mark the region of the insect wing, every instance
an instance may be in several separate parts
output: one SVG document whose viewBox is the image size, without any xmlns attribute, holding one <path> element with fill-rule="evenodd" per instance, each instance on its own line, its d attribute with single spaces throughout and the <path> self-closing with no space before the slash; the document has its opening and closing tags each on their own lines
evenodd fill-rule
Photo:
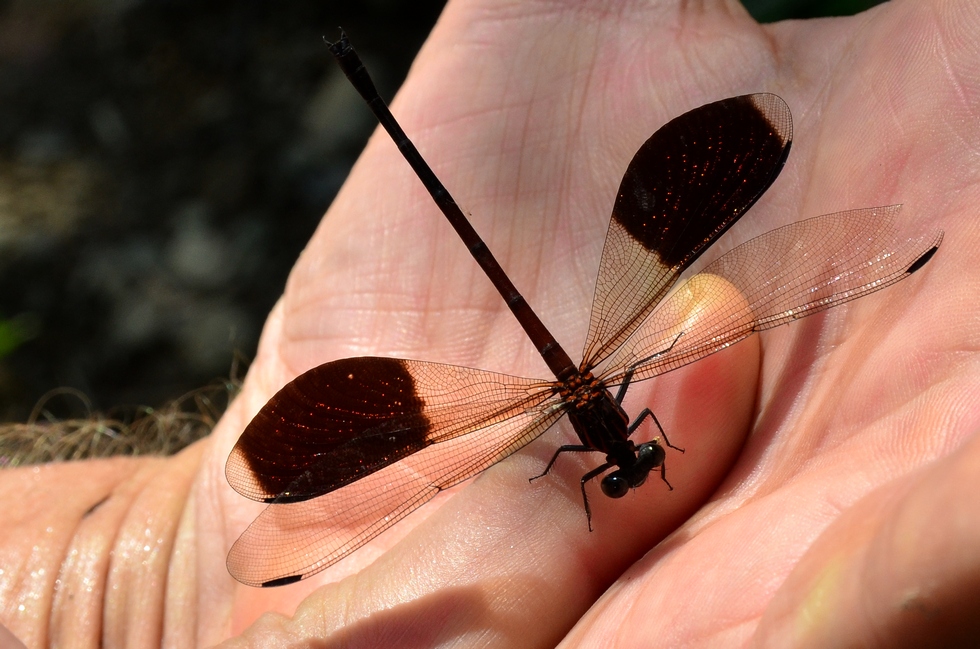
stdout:
<svg viewBox="0 0 980 649">
<path fill-rule="evenodd" d="M 378 471 L 437 442 L 448 440 L 517 416 L 536 407 L 555 392 L 547 383 L 452 365 L 376 357 L 356 357 L 323 364 L 300 375 L 275 394 L 249 424 L 229 456 L 226 466 L 226 477 L 235 490 L 252 500 L 281 503 L 296 502 L 320 496 Z"/>
<path fill-rule="evenodd" d="M 564 414 L 563 405 L 554 398 L 550 401 L 491 426 L 468 434 L 450 436 L 344 487 L 315 499 L 288 504 L 275 502 L 264 510 L 233 545 L 227 560 L 228 571 L 240 582 L 254 586 L 279 586 L 309 577 L 338 561 L 363 545 L 436 495 L 440 491 L 473 476 L 514 452 L 541 434 Z"/>
<path fill-rule="evenodd" d="M 792 141 L 792 119 L 788 106 L 776 95 L 763 93 L 726 99 L 696 108 L 670 121 L 651 136 L 632 158 L 617 195 L 600 262 L 582 368 L 591 369 L 624 342 L 669 290 L 681 272 L 745 213 L 774 181 L 785 161 Z"/>
<path fill-rule="evenodd" d="M 942 231 L 930 236 L 902 241 L 895 236 L 893 222 L 900 205 L 853 210 L 820 216 L 775 229 L 734 248 L 709 265 L 666 299 L 609 360 L 602 373 L 610 384 L 617 384 L 627 370 L 635 370 L 633 380 L 648 378 L 676 369 L 727 347 L 757 331 L 768 329 L 833 307 L 889 286 L 921 268 L 932 256 L 942 241 Z M 726 279 L 738 292 L 713 293 L 720 283 L 702 281 L 708 274 Z M 693 319 L 693 324 L 685 328 L 684 322 L 702 305 L 710 305 L 710 315 Z"/>
</svg>

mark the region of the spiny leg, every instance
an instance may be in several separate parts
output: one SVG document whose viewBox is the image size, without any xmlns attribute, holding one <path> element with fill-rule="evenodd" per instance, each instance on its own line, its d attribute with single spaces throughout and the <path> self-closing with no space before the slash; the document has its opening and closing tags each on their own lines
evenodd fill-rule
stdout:
<svg viewBox="0 0 980 649">
<path fill-rule="evenodd" d="M 683 448 L 677 447 L 671 444 L 668 439 L 661 424 L 660 423 L 653 412 L 648 408 L 644 408 L 627 430 L 628 436 L 631 436 L 647 416 L 651 417 L 655 423 L 666 446 L 682 453 L 686 452 Z"/>
<path fill-rule="evenodd" d="M 529 483 L 548 474 L 561 453 L 566 452 L 595 452 L 595 449 L 582 445 L 563 445 L 557 449 L 555 453 L 543 472 L 536 476 L 529 478 Z"/>
<path fill-rule="evenodd" d="M 615 465 L 608 462 L 587 473 L 582 477 L 580 482 L 585 511 L 587 516 L 587 522 L 589 531 L 592 533 L 593 529 L 591 526 L 591 510 L 588 499 L 586 489 L 587 482 L 601 474 L 613 466 Z"/>
<path fill-rule="evenodd" d="M 635 368 L 631 367 L 624 373 L 623 382 L 620 386 L 615 397 L 615 401 L 621 406 L 633 376 L 635 372 Z"/>
<path fill-rule="evenodd" d="M 637 368 L 641 365 L 657 357 L 670 352 L 684 333 L 682 330 L 674 339 L 668 347 L 638 361 L 628 368 L 624 374 L 623 381 L 615 397 L 616 402 L 621 405 Z"/>
</svg>

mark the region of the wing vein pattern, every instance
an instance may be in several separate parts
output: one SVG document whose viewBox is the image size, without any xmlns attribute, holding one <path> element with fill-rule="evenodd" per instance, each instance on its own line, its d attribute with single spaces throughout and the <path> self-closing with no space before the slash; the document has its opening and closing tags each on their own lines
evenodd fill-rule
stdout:
<svg viewBox="0 0 980 649">
<path fill-rule="evenodd" d="M 430 445 L 464 435 L 530 411 L 555 394 L 556 388 L 549 383 L 459 366 L 420 361 L 374 357 L 359 357 L 335 361 L 313 368 L 282 388 L 249 424 L 230 455 L 225 471 L 232 488 L 252 500 L 283 503 L 313 498 L 356 481 Z"/>
<path fill-rule="evenodd" d="M 900 205 L 844 211 L 804 220 L 768 232 L 737 247 L 720 257 L 670 295 L 612 356 L 600 374 L 614 386 L 627 370 L 634 369 L 634 381 L 660 375 L 726 348 L 753 333 L 791 322 L 881 289 L 902 279 L 921 256 L 941 242 L 942 233 L 904 241 L 895 236 L 893 223 Z M 741 295 L 716 295 L 704 288 L 719 285 L 700 281 L 707 275 L 720 276 L 736 288 Z M 692 318 L 709 304 L 709 316 Z"/>
<path fill-rule="evenodd" d="M 258 586 L 286 577 L 298 576 L 307 577 L 326 568 L 369 541 L 445 489 L 479 473 L 536 438 L 564 414 L 561 402 L 551 401 L 491 426 L 430 446 L 342 488 L 314 499 L 293 503 L 273 503 L 260 514 L 235 543 L 228 555 L 227 563 L 230 573 L 242 583 Z"/>
<path fill-rule="evenodd" d="M 635 155 L 626 172 L 617 195 L 600 262 L 582 368 L 590 370 L 622 344 L 671 288 L 679 275 L 753 205 L 775 179 L 787 158 L 792 140 L 792 119 L 788 106 L 776 95 L 763 93 L 726 99 L 697 108 L 671 121 L 653 134 Z"/>
</svg>

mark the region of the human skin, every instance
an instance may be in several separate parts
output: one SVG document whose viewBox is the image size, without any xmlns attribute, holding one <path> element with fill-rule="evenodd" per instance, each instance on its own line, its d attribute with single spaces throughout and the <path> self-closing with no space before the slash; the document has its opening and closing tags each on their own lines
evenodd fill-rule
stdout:
<svg viewBox="0 0 980 649">
<path fill-rule="evenodd" d="M 541 361 L 386 135 L 376 133 L 296 266 L 267 323 L 245 386 L 211 436 L 172 458 L 104 460 L 0 471 L 0 501 L 8 503 L 0 536 L 0 620 L 28 645 L 194 646 L 229 640 L 226 646 L 569 646 L 929 646 L 977 637 L 980 600 L 980 410 L 978 221 L 980 177 L 980 5 L 961 1 L 895 0 L 857 17 L 758 26 L 736 2 L 451 0 L 415 64 L 392 109 L 532 306 L 574 358 L 584 339 L 597 262 L 616 189 L 632 153 L 659 125 L 691 108 L 725 97 L 763 90 L 781 95 L 794 112 L 795 138 L 787 166 L 764 198 L 720 244 L 725 247 L 787 222 L 843 209 L 903 203 L 897 226 L 905 237 L 945 230 L 945 242 L 931 263 L 905 282 L 845 306 L 757 336 L 696 364 L 631 388 L 627 408 L 652 407 L 683 454 L 667 451 L 671 492 L 655 478 L 620 501 L 605 500 L 593 487 L 594 533 L 586 527 L 577 481 L 601 456 L 563 456 L 550 475 L 529 485 L 559 444 L 575 440 L 567 421 L 472 482 L 434 501 L 361 550 L 309 580 L 278 589 L 255 589 L 235 583 L 223 565 L 229 547 L 262 507 L 232 492 L 223 475 L 228 453 L 251 416 L 287 381 L 318 363 L 353 355 L 381 355 L 447 362 L 524 376 L 548 376 Z"/>
</svg>

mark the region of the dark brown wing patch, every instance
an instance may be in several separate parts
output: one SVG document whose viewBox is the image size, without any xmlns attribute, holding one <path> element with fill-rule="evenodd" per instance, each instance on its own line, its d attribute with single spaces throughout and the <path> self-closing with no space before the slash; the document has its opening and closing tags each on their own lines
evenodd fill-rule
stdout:
<svg viewBox="0 0 980 649">
<path fill-rule="evenodd" d="M 677 276 L 756 202 L 777 176 L 787 157 L 792 139 L 792 118 L 788 107 L 778 96 L 763 93 L 726 99 L 696 108 L 670 121 L 651 136 L 637 152 L 626 171 L 617 196 L 600 263 L 587 342 L 583 356 L 583 369 L 590 369 L 621 345 L 676 281 Z"/>
<path fill-rule="evenodd" d="M 415 382 L 403 360 L 371 357 L 341 359 L 313 368 L 294 379 L 269 400 L 247 427 L 230 455 L 226 468 L 229 481 L 238 492 L 254 500 L 288 502 L 309 499 L 374 471 L 382 466 L 424 448 L 430 425 L 423 412 L 425 404 L 417 392 Z M 372 436 L 373 452 L 368 458 L 358 453 L 360 447 L 349 443 L 367 435 Z M 320 460 L 330 454 L 335 460 L 327 464 Z"/>
<path fill-rule="evenodd" d="M 704 105 L 672 120 L 651 136 L 635 155 L 622 181 L 611 217 L 640 245 L 656 254 L 663 267 L 682 270 L 749 208 L 775 180 L 787 157 L 792 137 L 792 124 L 788 106 L 774 94 L 757 94 L 731 98 Z"/>
<path fill-rule="evenodd" d="M 251 499 L 265 502 L 290 503 L 315 498 L 371 474 L 434 443 L 450 439 L 516 416 L 553 395 L 556 389 L 546 383 L 452 365 L 376 357 L 355 357 L 327 363 L 305 372 L 281 389 L 251 421 L 229 456 L 225 473 L 234 490 Z"/>
<path fill-rule="evenodd" d="M 482 471 L 536 438 L 565 413 L 561 403 L 554 397 L 515 416 L 488 427 L 428 447 L 342 488 L 315 499 L 287 504 L 277 502 L 268 506 L 245 531 L 230 550 L 227 560 L 228 571 L 240 582 L 255 586 L 278 586 L 306 578 L 326 568 L 366 543 L 445 489 Z"/>
</svg>

